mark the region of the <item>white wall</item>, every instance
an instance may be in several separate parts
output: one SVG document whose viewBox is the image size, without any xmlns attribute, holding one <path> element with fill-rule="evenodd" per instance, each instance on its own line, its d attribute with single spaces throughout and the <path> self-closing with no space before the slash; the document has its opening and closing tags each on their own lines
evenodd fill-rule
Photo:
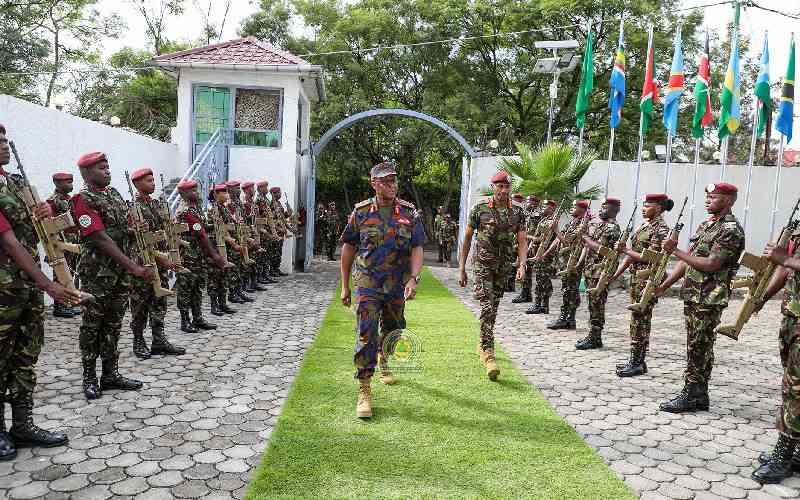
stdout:
<svg viewBox="0 0 800 500">
<path fill-rule="evenodd" d="M 676 208 L 665 217 L 668 224 L 672 225 L 685 195 L 690 197 L 684 220 L 686 226 L 681 236 L 681 245 L 685 248 L 690 234 L 707 216 L 704 206 L 704 188 L 707 184 L 720 181 L 721 168 L 717 165 L 700 165 L 695 193 L 696 199 L 693 217 L 693 228 L 689 228 L 693 164 L 672 164 L 668 193 L 676 202 Z M 769 238 L 769 228 L 774 196 L 775 167 L 755 167 L 753 173 L 749 216 L 746 231 L 746 247 L 751 252 L 760 253 Z M 633 205 L 636 162 L 620 162 L 614 161 L 612 168 L 609 186 L 609 196 L 621 198 L 623 205 L 618 220 L 623 225 L 628 219 Z M 779 196 L 779 208 L 777 213 L 775 233 L 776 237 L 800 194 L 800 168 L 783 168 Z M 470 207 L 474 204 L 483 189 L 489 186 L 489 180 L 499 167 L 500 157 L 481 157 L 472 160 L 470 183 Z M 640 200 L 645 193 L 664 192 L 664 163 L 647 162 L 642 165 L 638 195 Z M 728 166 L 726 180 L 739 188 L 739 196 L 733 212 L 744 225 L 745 196 L 747 181 L 747 169 L 743 165 Z M 585 189 L 594 185 L 605 186 L 607 161 L 599 160 L 594 163 L 581 181 L 580 188 Z M 641 217 L 637 215 L 636 223 L 641 222 Z"/>
<path fill-rule="evenodd" d="M 182 174 L 184 168 L 179 167 L 177 147 L 134 133 L 77 117 L 70 114 L 47 108 L 5 95 L 0 95 L 0 122 L 7 126 L 9 139 L 14 141 L 31 182 L 38 190 L 43 199 L 53 192 L 52 173 L 56 171 L 65 171 L 73 173 L 75 180 L 75 193 L 83 186 L 76 160 L 85 153 L 93 151 L 105 151 L 112 169 L 112 185 L 127 197 L 127 187 L 123 172 L 145 167 L 151 167 L 157 175 L 163 172 L 167 178 Z"/>
</svg>

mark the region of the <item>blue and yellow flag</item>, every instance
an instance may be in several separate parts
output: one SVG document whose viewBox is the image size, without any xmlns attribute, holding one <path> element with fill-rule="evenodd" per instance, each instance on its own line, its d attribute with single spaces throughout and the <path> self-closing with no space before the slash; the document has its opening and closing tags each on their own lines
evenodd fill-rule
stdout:
<svg viewBox="0 0 800 500">
<path fill-rule="evenodd" d="M 758 136 L 762 135 L 766 128 L 771 113 L 772 103 L 770 95 L 769 68 L 769 51 L 767 34 L 765 33 L 764 43 L 760 63 L 760 69 L 755 86 L 754 93 L 757 98 L 756 104 L 758 107 L 758 119 L 756 132 Z"/>
<path fill-rule="evenodd" d="M 789 60 L 786 75 L 783 81 L 783 85 L 775 128 L 785 136 L 787 143 L 791 141 L 792 136 L 794 105 L 795 58 L 795 43 L 793 38 L 790 45 Z"/>
<path fill-rule="evenodd" d="M 615 129 L 620 123 L 625 94 L 625 68 L 626 64 L 624 40 L 623 22 L 621 20 L 618 46 L 610 79 L 610 87 L 609 108 L 611 111 L 610 128 Z"/>
<path fill-rule="evenodd" d="M 739 27 L 740 7 L 738 2 L 735 3 L 735 17 L 733 30 L 733 34 L 731 38 L 731 52 L 728 66 L 720 98 L 721 105 L 719 126 L 718 129 L 718 136 L 720 140 L 735 133 L 739 128 L 741 120 L 740 97 L 741 99 L 741 84 L 738 27 Z"/>
</svg>

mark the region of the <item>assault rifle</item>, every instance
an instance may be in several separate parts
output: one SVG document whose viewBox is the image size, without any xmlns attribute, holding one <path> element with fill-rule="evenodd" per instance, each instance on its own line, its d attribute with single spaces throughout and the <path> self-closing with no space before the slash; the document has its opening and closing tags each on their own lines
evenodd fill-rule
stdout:
<svg viewBox="0 0 800 500">
<path fill-rule="evenodd" d="M 255 242 L 255 246 L 261 248 L 261 236 L 259 228 L 259 220 L 257 216 L 256 203 L 255 196 L 250 200 L 251 206 L 250 214 L 247 216 L 252 220 L 252 224 L 248 225 L 251 233 Z"/>
<path fill-rule="evenodd" d="M 630 236 L 633 230 L 633 224 L 637 208 L 637 204 L 635 204 L 627 225 L 625 230 L 617 243 L 613 247 L 599 246 L 598 253 L 604 257 L 601 265 L 602 271 L 597 284 L 594 288 L 587 289 L 587 293 L 594 296 L 601 293 L 608 287 L 610 278 L 617 269 L 620 253 L 620 245 L 624 245 Z"/>
<path fill-rule="evenodd" d="M 256 218 L 255 221 L 256 228 L 260 227 L 259 226 L 267 228 L 269 233 L 269 238 L 276 241 L 282 239 L 279 235 L 277 231 L 271 207 L 269 202 L 266 202 L 266 208 L 264 211 L 264 218 Z"/>
<path fill-rule="evenodd" d="M 165 184 L 163 174 L 161 174 L 160 179 L 162 187 L 162 191 L 160 197 L 159 209 L 162 217 L 165 222 L 165 234 L 169 255 L 169 259 L 177 268 L 175 272 L 180 273 L 190 272 L 182 266 L 182 259 L 180 253 L 180 246 L 188 246 L 188 243 L 181 238 L 180 234 L 189 230 L 188 224 L 184 223 L 178 223 L 171 214 L 168 205 L 164 191 Z"/>
<path fill-rule="evenodd" d="M 650 263 L 650 267 L 642 272 L 636 274 L 637 278 L 642 278 L 647 277 L 648 280 L 638 303 L 630 304 L 627 308 L 632 311 L 637 312 L 642 312 L 651 303 L 654 298 L 655 289 L 660 285 L 664 278 L 669 260 L 671 254 L 663 251 L 659 252 L 655 252 L 649 249 L 646 249 L 641 253 L 642 259 Z M 667 238 L 677 240 L 683 227 L 682 220 L 688 197 L 685 197 L 681 210 L 676 220 L 675 226 L 670 232 Z"/>
<path fill-rule="evenodd" d="M 280 214 L 276 214 L 277 224 L 279 228 L 284 234 L 284 239 L 288 239 L 295 236 L 291 230 L 287 226 L 286 219 L 286 215 L 284 211 L 283 207 L 279 200 L 273 200 L 276 205 L 280 208 Z"/>
<path fill-rule="evenodd" d="M 223 218 L 221 212 L 225 207 L 215 202 L 211 212 L 212 222 L 217 249 L 218 253 L 230 264 L 227 259 L 226 240 L 229 236 L 230 231 L 234 230 L 234 225 L 225 223 Z"/>
<path fill-rule="evenodd" d="M 736 320 L 733 324 L 723 325 L 716 328 L 716 332 L 737 341 L 744 326 L 750 318 L 765 301 L 768 286 L 778 266 L 764 256 L 756 256 L 746 252 L 741 255 L 739 263 L 744 266 L 754 271 L 754 275 L 747 278 L 735 280 L 731 283 L 731 288 L 748 288 L 748 293 L 738 313 Z M 800 199 L 798 199 L 791 213 L 787 223 L 781 231 L 776 247 L 786 247 L 790 238 L 800 222 L 794 218 L 800 206 Z"/>
<path fill-rule="evenodd" d="M 540 258 L 543 256 L 547 249 L 557 228 L 561 216 L 566 206 L 567 203 L 564 199 L 553 214 L 553 221 L 551 225 L 547 227 L 541 237 L 541 240 L 535 254 L 535 258 Z"/>
<path fill-rule="evenodd" d="M 236 217 L 235 226 L 236 236 L 237 242 L 242 249 L 242 257 L 244 265 L 251 265 L 254 261 L 250 258 L 249 251 L 249 227 L 244 219 L 242 212 L 237 202 L 234 206 L 236 207 L 235 219 Z"/>
<path fill-rule="evenodd" d="M 90 294 L 77 290 L 63 252 L 80 253 L 81 249 L 80 245 L 63 241 L 62 231 L 76 226 L 69 211 L 53 217 L 39 219 L 34 214 L 34 210 L 42 201 L 35 187 L 30 184 L 13 141 L 9 141 L 9 145 L 22 178 L 23 187 L 17 192 L 23 201 L 27 212 L 32 222 L 37 235 L 43 247 L 49 263 L 58 282 L 63 286 L 71 290 L 80 292 L 83 301 L 91 300 L 95 298 Z M 12 183 L 8 184 L 12 186 L 17 187 Z"/>
<path fill-rule="evenodd" d="M 142 266 L 153 271 L 153 277 L 151 280 L 151 284 L 156 297 L 173 296 L 175 292 L 162 287 L 161 279 L 158 271 L 157 258 L 169 260 L 169 256 L 159 251 L 155 248 L 156 244 L 166 240 L 166 236 L 165 231 L 161 230 L 157 231 L 143 232 L 138 229 L 139 225 L 147 223 L 141 211 L 136 202 L 136 198 L 129 174 L 126 170 L 125 175 L 131 199 L 131 212 L 133 221 L 136 226 L 134 231 L 138 253 L 142 260 Z"/>
<path fill-rule="evenodd" d="M 585 257 L 584 248 L 583 236 L 586 232 L 588 228 L 589 216 L 588 208 L 577 230 L 569 244 L 575 248 L 570 249 L 570 254 L 565 269 L 557 274 L 560 276 L 576 274 L 579 263 Z"/>
</svg>

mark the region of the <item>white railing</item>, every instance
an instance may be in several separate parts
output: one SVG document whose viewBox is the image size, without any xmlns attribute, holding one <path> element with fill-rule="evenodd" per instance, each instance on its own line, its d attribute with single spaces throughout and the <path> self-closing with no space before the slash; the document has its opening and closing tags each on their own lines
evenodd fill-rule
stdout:
<svg viewBox="0 0 800 500">
<path fill-rule="evenodd" d="M 229 130 L 218 128 L 206 143 L 179 182 L 190 180 L 197 180 L 199 187 L 202 206 L 206 207 L 210 185 L 213 181 L 217 180 L 225 161 L 226 148 L 229 143 L 231 134 Z M 167 199 L 170 210 L 174 213 L 180 200 L 177 184 Z"/>
</svg>

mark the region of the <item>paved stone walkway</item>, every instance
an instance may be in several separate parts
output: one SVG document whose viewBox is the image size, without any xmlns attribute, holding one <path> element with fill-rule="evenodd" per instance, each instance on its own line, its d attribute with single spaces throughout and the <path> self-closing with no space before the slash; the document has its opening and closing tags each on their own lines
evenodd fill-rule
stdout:
<svg viewBox="0 0 800 500">
<path fill-rule="evenodd" d="M 495 334 L 516 365 L 545 396 L 558 413 L 566 419 L 642 499 L 737 499 L 800 498 L 800 477 L 789 478 L 780 485 L 761 486 L 750 479 L 758 453 L 773 446 L 777 436 L 774 426 L 775 407 L 780 401 L 781 370 L 777 349 L 777 332 L 780 316 L 778 301 L 772 301 L 746 328 L 739 343 L 719 336 L 715 349 L 716 361 L 710 387 L 711 411 L 687 415 L 676 415 L 658 411 L 658 403 L 680 391 L 685 363 L 685 332 L 681 302 L 673 298 L 665 298 L 658 304 L 652 324 L 651 351 L 648 357 L 648 375 L 622 380 L 614 374 L 615 364 L 628 358 L 628 330 L 627 291 L 613 290 L 609 299 L 603 350 L 577 351 L 573 343 L 587 334 L 588 312 L 584 303 L 578 311 L 578 331 L 550 331 L 543 327 L 550 318 L 522 313 L 530 304 L 511 304 L 514 294 L 506 294 L 501 304 Z M 476 314 L 479 310 L 471 295 L 472 275 L 467 289 L 458 288 L 456 269 L 432 268 L 433 273 Z M 723 321 L 734 316 L 740 304 L 736 300 L 726 311 Z M 550 310 L 558 312 L 561 296 L 555 293 Z"/>
<path fill-rule="evenodd" d="M 281 283 L 256 295 L 258 300 L 247 307 L 234 305 L 238 310 L 223 327 L 221 319 L 206 313 L 206 318 L 221 327 L 216 331 L 188 334 L 178 331 L 178 316 L 173 302 L 165 323 L 173 341 L 187 348 L 187 354 L 179 357 L 157 356 L 142 362 L 131 354 L 131 335 L 127 316 L 120 345 L 122 374 L 145 381 L 144 389 L 137 392 L 110 391 L 90 404 L 82 396 L 80 359 L 77 339 L 80 319 L 56 320 L 49 316 L 46 325 L 46 343 L 39 361 L 39 382 L 35 395 L 36 423 L 47 429 L 66 429 L 71 440 L 67 447 L 23 449 L 14 461 L 0 463 L 0 498 L 94 499 L 117 498 L 155 499 L 180 498 L 243 498 L 251 471 L 257 466 L 305 350 L 315 336 L 339 274 L 332 265 L 317 265 L 316 272 L 281 278 Z"/>
</svg>

